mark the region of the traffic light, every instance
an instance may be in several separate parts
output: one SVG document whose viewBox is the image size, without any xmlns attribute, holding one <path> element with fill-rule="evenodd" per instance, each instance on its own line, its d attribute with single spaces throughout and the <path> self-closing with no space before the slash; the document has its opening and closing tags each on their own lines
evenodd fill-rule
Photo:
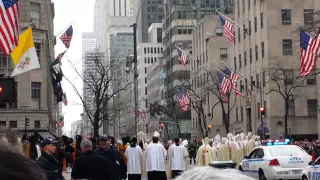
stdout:
<svg viewBox="0 0 320 180">
<path fill-rule="evenodd" d="M 28 127 L 29 125 L 29 118 L 26 117 L 25 120 L 25 126 Z"/>
<path fill-rule="evenodd" d="M 213 127 L 212 126 L 211 124 L 208 124 L 208 128 L 209 130 Z"/>
<path fill-rule="evenodd" d="M 265 114 L 265 108 L 261 106 L 259 110 L 260 110 L 261 116 L 264 116 Z"/>
<path fill-rule="evenodd" d="M 164 123 L 161 123 L 160 126 L 162 130 L 164 126 Z"/>
</svg>

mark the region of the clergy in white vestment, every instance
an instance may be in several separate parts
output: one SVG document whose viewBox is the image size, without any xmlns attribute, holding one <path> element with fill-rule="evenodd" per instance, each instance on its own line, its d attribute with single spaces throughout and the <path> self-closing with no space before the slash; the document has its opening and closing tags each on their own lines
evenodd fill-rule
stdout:
<svg viewBox="0 0 320 180">
<path fill-rule="evenodd" d="M 188 152 L 184 146 L 179 144 L 179 139 L 177 138 L 174 140 L 175 144 L 169 148 L 168 154 L 168 158 L 170 162 L 171 171 L 171 175 L 172 179 L 173 179 L 178 176 L 184 171 L 186 170 L 186 159 L 188 156 Z"/>
<path fill-rule="evenodd" d="M 151 143 L 147 146 L 145 151 L 146 161 L 146 169 L 148 177 L 148 180 L 167 180 L 166 171 L 165 161 L 167 154 L 166 150 L 162 144 L 158 143 L 160 134 L 157 132 L 155 132 L 153 137 L 152 139 L 152 143 Z"/>
<path fill-rule="evenodd" d="M 125 151 L 125 155 L 127 158 L 127 168 L 128 180 L 141 180 L 141 177 L 143 165 L 143 153 L 141 148 L 137 144 L 137 138 L 135 137 L 133 137 L 131 141 L 131 142 L 130 146 L 127 147 Z"/>
</svg>

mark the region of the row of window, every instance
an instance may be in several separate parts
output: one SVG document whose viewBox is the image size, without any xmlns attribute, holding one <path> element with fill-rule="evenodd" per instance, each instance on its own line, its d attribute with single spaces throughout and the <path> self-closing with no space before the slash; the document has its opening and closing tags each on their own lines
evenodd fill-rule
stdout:
<svg viewBox="0 0 320 180">
<path fill-rule="evenodd" d="M 18 128 L 18 121 L 9 121 L 9 128 Z M 37 120 L 35 121 L 34 122 L 34 128 L 36 129 L 40 129 L 41 127 L 41 121 Z M 2 126 L 6 127 L 7 123 L 6 121 L 0 121 L 0 126 Z"/>
<path fill-rule="evenodd" d="M 147 53 L 150 54 L 148 53 L 154 54 L 152 53 L 156 54 L 159 53 L 157 54 L 163 53 L 163 48 L 161 47 L 162 48 L 158 47 L 145 47 L 144 49 L 144 53 L 147 54 Z"/>
<path fill-rule="evenodd" d="M 151 63 L 152 65 L 153 62 L 157 62 L 157 58 L 159 57 L 150 57 L 152 58 L 148 57 L 149 58 L 145 57 L 144 60 L 145 65 L 146 64 L 150 64 Z"/>
</svg>

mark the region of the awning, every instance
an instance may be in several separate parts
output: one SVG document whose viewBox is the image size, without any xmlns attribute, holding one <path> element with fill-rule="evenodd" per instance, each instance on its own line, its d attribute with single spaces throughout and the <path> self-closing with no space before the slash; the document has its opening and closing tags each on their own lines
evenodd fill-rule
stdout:
<svg viewBox="0 0 320 180">
<path fill-rule="evenodd" d="M 37 134 L 41 136 L 41 138 L 45 139 L 46 138 L 54 139 L 54 140 L 58 138 L 49 132 L 37 132 Z"/>
</svg>

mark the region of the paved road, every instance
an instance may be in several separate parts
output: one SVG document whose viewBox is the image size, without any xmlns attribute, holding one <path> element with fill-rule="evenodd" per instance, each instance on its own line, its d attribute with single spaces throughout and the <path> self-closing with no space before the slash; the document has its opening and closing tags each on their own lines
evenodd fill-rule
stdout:
<svg viewBox="0 0 320 180">
<path fill-rule="evenodd" d="M 64 176 L 66 180 L 71 180 L 71 176 L 70 178 L 71 174 L 72 173 L 68 173 L 64 172 L 63 175 Z M 188 169 L 191 168 L 198 166 L 196 165 L 188 165 Z"/>
</svg>

